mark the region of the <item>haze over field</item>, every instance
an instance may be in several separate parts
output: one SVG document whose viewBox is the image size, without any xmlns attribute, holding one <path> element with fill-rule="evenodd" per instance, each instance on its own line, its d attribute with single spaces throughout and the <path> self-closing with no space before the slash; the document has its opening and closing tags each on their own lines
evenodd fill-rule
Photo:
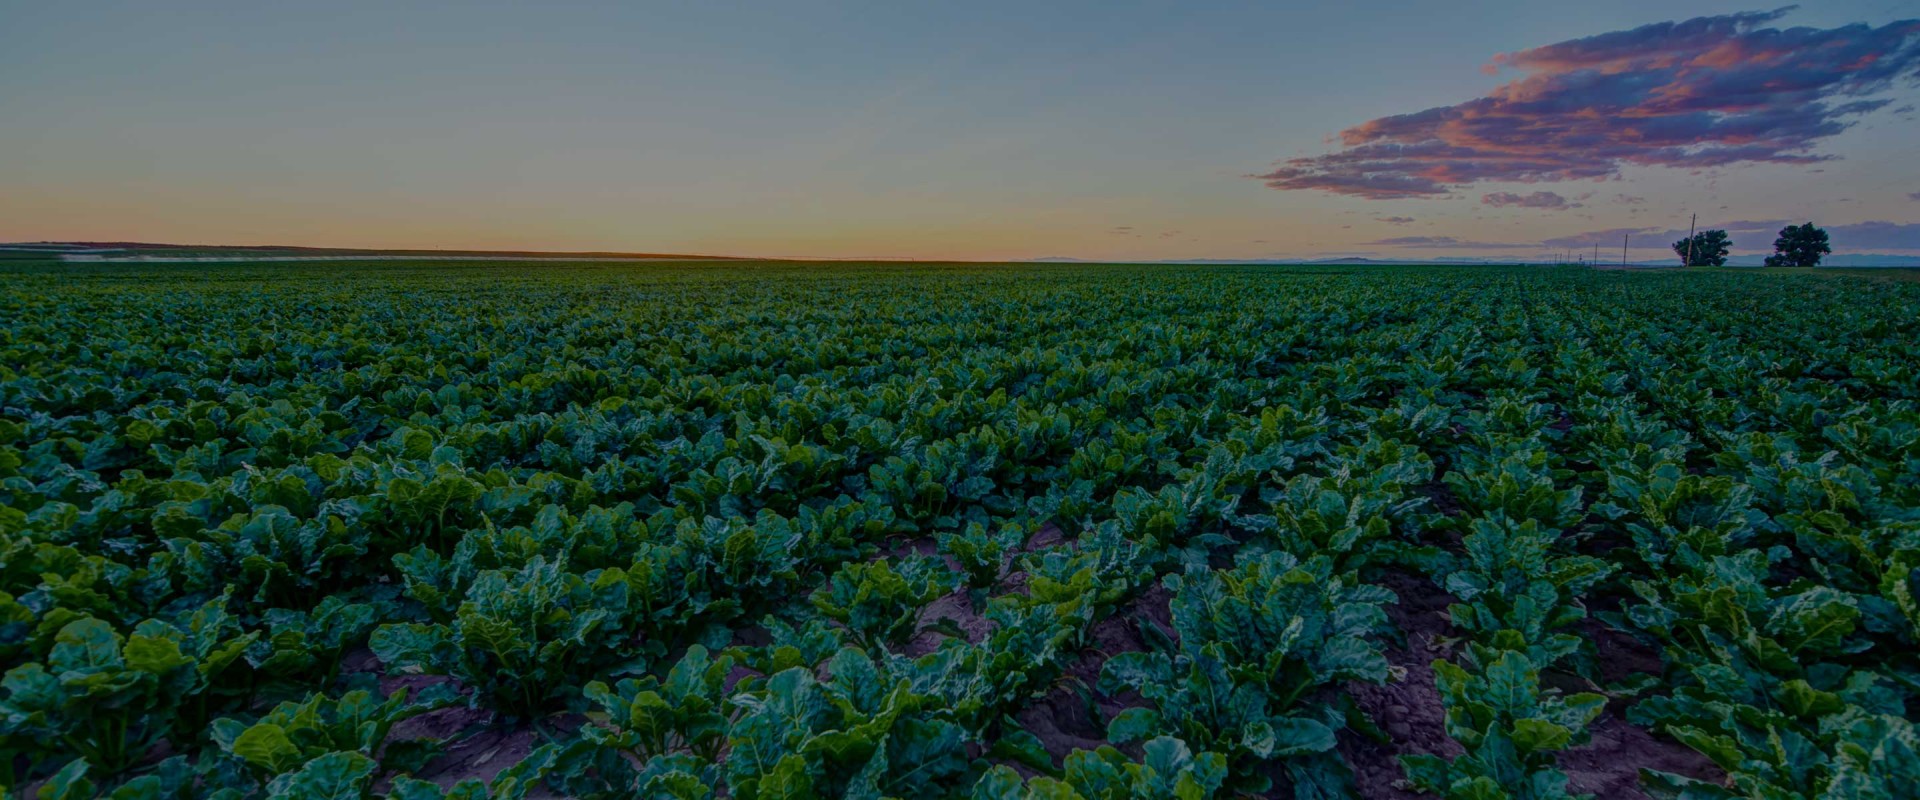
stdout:
<svg viewBox="0 0 1920 800">
<path fill-rule="evenodd" d="M 0 0 L 0 240 L 117 240 L 350 247 L 640 251 L 795 257 L 1174 259 L 1528 259 L 1554 248 L 1618 257 L 1623 233 L 1634 236 L 1633 260 L 1664 259 L 1690 214 L 1733 233 L 1735 256 L 1765 252 L 1780 225 L 1815 220 L 1832 233 L 1836 254 L 1920 255 L 1919 2 L 1840 0 L 1772 11 L 1737 2 L 1455 3 L 1442 15 L 1416 1 L 1252 6 L 808 3 L 574 5 L 334 3 L 47 4 Z"/>
</svg>

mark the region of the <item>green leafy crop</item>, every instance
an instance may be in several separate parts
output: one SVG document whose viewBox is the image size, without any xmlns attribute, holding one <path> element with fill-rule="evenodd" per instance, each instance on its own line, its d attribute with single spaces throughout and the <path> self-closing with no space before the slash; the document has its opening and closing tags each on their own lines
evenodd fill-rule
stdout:
<svg viewBox="0 0 1920 800">
<path fill-rule="evenodd" d="M 1418 789 L 1454 800 L 1481 800 L 1485 798 L 1526 798 L 1533 800 L 1576 797 L 1566 790 L 1567 776 L 1554 768 L 1554 754 L 1583 739 L 1587 725 L 1601 713 L 1605 699 L 1596 693 L 1564 695 L 1541 689 L 1536 667 L 1523 653 L 1505 650 L 1488 663 L 1471 663 L 1465 667 L 1438 660 L 1433 665 L 1447 711 L 1446 732 L 1466 749 L 1465 754 L 1450 761 L 1428 755 L 1404 756 L 1409 781 Z"/>
<path fill-rule="evenodd" d="M 1124 711 L 1109 723 L 1109 738 L 1120 743 L 1166 734 L 1189 740 L 1234 759 L 1305 759 L 1313 765 L 1299 769 L 1334 769 L 1327 757 L 1344 716 L 1338 710 L 1308 701 L 1313 690 L 1346 681 L 1383 682 L 1390 668 L 1374 637 L 1387 620 L 1381 606 L 1392 599 L 1391 593 L 1377 587 L 1350 584 L 1332 572 L 1332 562 L 1324 557 L 1303 564 L 1289 553 L 1244 558 L 1234 570 L 1189 569 L 1184 575 L 1168 577 L 1178 648 L 1171 652 L 1119 654 L 1107 662 L 1101 676 L 1102 688 L 1135 690 L 1153 705 Z M 1238 781 L 1250 790 L 1263 790 L 1263 779 L 1250 774 Z"/>
<path fill-rule="evenodd" d="M 622 798 L 1336 798 L 1408 791 L 1453 798 L 1564 798 L 1602 761 L 1610 792 L 1641 766 L 1640 791 L 1673 798 L 1894 798 L 1913 794 L 1920 664 L 1920 286 L 1896 274 L 1394 266 L 700 263 L 78 264 L 9 259 L 0 266 L 0 790 L 49 800 Z M 1630 765 L 1587 742 L 1620 736 L 1660 758 Z"/>
</svg>

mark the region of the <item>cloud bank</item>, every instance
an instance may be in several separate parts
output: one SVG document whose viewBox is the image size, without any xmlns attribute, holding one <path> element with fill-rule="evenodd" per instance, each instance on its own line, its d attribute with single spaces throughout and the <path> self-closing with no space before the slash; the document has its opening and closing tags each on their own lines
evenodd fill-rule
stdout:
<svg viewBox="0 0 1920 800">
<path fill-rule="evenodd" d="M 1382 239 L 1363 243 L 1367 245 L 1401 247 L 1417 247 L 1439 249 L 1532 249 L 1539 247 L 1534 244 L 1506 243 L 1463 240 L 1448 236 L 1409 236 Z"/>
<path fill-rule="evenodd" d="M 1483 195 L 1481 203 L 1497 208 L 1514 207 L 1553 210 L 1563 210 L 1580 207 L 1580 203 L 1575 203 L 1556 193 L 1547 191 L 1540 191 L 1525 195 L 1509 192 L 1500 192 Z"/>
<path fill-rule="evenodd" d="M 1851 126 L 1855 117 L 1884 107 L 1889 101 L 1871 98 L 1902 79 L 1920 76 L 1920 20 L 1903 20 L 1876 27 L 1862 23 L 1830 29 L 1769 27 L 1792 8 L 1653 24 L 1495 56 L 1487 68 L 1525 73 L 1482 97 L 1460 104 L 1372 120 L 1341 132 L 1339 152 L 1289 160 L 1272 172 L 1255 176 L 1280 190 L 1314 190 L 1377 199 L 1443 195 L 1460 186 L 1490 181 L 1528 183 L 1616 177 L 1626 165 L 1703 169 L 1745 163 L 1810 163 L 1830 159 L 1815 146 Z"/>
</svg>

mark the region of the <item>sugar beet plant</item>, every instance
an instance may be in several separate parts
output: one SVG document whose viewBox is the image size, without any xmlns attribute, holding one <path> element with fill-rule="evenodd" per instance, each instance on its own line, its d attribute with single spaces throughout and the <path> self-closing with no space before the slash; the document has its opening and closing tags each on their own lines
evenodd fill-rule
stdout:
<svg viewBox="0 0 1920 800">
<path fill-rule="evenodd" d="M 1637 783 L 1649 795 L 1697 799 L 1908 797 L 1920 773 L 1912 711 L 1920 668 L 1920 289 L 1909 283 L 1821 275 L 1611 274 L 1553 270 L 707 264 L 52 265 L 13 261 L 0 279 L 0 788 L 34 798 L 860 798 L 1334 798 L 1409 791 L 1450 798 L 1547 800 L 1601 791 L 1577 754 L 1597 725 L 1638 726 L 1665 754 Z M 1436 731 L 1385 725 L 1395 698 L 1433 697 Z"/>
</svg>

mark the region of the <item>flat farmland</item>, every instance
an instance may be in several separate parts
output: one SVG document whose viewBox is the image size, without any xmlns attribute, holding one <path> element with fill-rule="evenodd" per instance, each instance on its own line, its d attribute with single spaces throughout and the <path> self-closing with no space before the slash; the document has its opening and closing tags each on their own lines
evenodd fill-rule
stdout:
<svg viewBox="0 0 1920 800">
<path fill-rule="evenodd" d="M 1912 716 L 1920 664 L 1920 283 L 1814 271 L 733 262 L 577 263 L 56 264 L 0 262 L 0 785 L 37 797 L 1079 798 L 1910 797 L 1920 768 Z"/>
</svg>

